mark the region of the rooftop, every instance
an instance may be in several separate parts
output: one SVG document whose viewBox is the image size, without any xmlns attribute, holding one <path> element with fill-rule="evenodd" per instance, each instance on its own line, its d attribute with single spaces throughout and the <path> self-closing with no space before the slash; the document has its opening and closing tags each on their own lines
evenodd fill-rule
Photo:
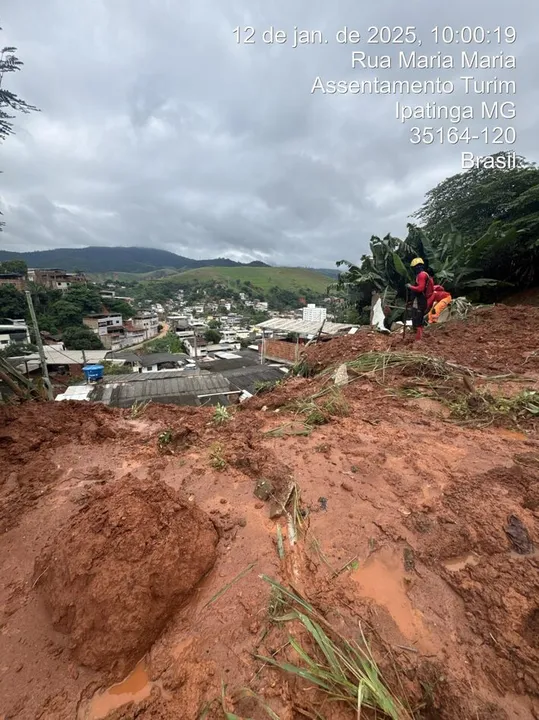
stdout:
<svg viewBox="0 0 539 720">
<path fill-rule="evenodd" d="M 180 370 L 143 373 L 134 373 L 127 375 L 110 377 L 103 382 L 95 385 L 89 399 L 118 407 L 127 408 L 132 406 L 135 402 L 145 402 L 150 401 L 160 403 L 197 406 L 219 402 L 225 403 L 227 395 L 237 392 L 236 388 L 231 388 L 229 381 L 220 374 L 201 373 L 200 371 L 189 372 Z"/>
<path fill-rule="evenodd" d="M 261 382 L 275 382 L 282 379 L 286 374 L 278 366 L 259 365 L 235 369 L 223 370 L 222 374 L 230 383 L 232 389 L 238 389 L 246 391 L 252 395 L 256 393 L 257 384 Z"/>
<path fill-rule="evenodd" d="M 71 350 L 59 350 L 56 348 L 48 346 L 44 346 L 44 351 L 48 365 L 72 365 L 88 363 L 99 363 L 105 359 L 107 351 L 103 350 L 84 351 L 83 357 L 83 351 Z M 16 364 L 24 364 L 24 361 L 34 361 L 39 364 L 39 353 L 33 353 L 22 358 L 11 358 Z"/>
<path fill-rule="evenodd" d="M 286 333 L 290 332 L 307 335 L 317 335 L 323 324 L 319 321 L 307 321 L 276 317 L 258 324 L 257 327 L 267 330 Z M 351 324 L 346 324 L 329 322 L 325 322 L 322 331 L 322 335 L 339 335 L 347 333 L 355 326 Z"/>
<path fill-rule="evenodd" d="M 111 312 L 107 313 L 88 313 L 83 317 L 87 318 L 98 319 L 102 319 L 110 317 L 121 317 L 121 313 L 117 312 Z"/>
<path fill-rule="evenodd" d="M 170 362 L 178 362 L 183 363 L 189 357 L 185 354 L 156 353 L 151 353 L 146 355 L 141 355 L 138 359 L 139 363 L 144 367 L 151 367 L 152 365 Z"/>
</svg>

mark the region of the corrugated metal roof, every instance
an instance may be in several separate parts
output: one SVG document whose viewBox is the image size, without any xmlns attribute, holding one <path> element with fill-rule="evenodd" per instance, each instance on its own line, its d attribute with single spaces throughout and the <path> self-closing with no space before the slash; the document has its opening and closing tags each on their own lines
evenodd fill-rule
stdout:
<svg viewBox="0 0 539 720">
<path fill-rule="evenodd" d="M 49 346 L 44 346 L 44 351 L 48 365 L 57 365 L 84 364 L 83 351 L 69 350 L 58 350 Z M 101 350 L 96 350 L 84 351 L 84 356 L 89 364 L 98 363 L 104 360 L 108 351 L 105 349 Z M 25 357 L 24 360 L 31 361 L 39 361 L 39 353 L 34 353 Z"/>
<path fill-rule="evenodd" d="M 128 376 L 111 377 L 109 381 L 95 385 L 91 397 L 93 401 L 101 402 L 118 407 L 130 407 L 135 402 L 144 402 L 148 400 L 155 402 L 185 405 L 200 405 L 200 399 L 209 396 L 221 396 L 234 391 L 227 379 L 220 374 L 184 373 L 176 371 L 149 373 L 134 373 Z"/>
<path fill-rule="evenodd" d="M 186 354 L 155 353 L 154 353 L 143 355 L 141 355 L 138 359 L 140 363 L 143 367 L 148 367 L 157 364 L 169 362 L 181 362 L 188 358 Z"/>
<path fill-rule="evenodd" d="M 222 373 L 225 378 L 229 380 L 232 388 L 235 389 L 245 390 L 251 394 L 255 394 L 257 384 L 261 382 L 275 382 L 283 379 L 284 375 L 280 368 L 264 365 L 258 365 L 256 366 L 230 370 L 224 370 Z"/>
<path fill-rule="evenodd" d="M 316 335 L 320 330 L 322 323 L 316 322 L 290 319 L 286 318 L 273 318 L 257 325 L 257 327 L 278 332 L 290 332 L 307 335 Z M 348 332 L 353 325 L 351 324 L 346 324 L 329 322 L 325 322 L 322 331 L 322 335 L 336 335 Z"/>
<path fill-rule="evenodd" d="M 120 375 L 105 375 L 103 384 L 118 383 L 130 383 L 145 382 L 154 379 L 167 379 L 179 377 L 183 378 L 201 375 L 208 375 L 209 371 L 201 370 L 195 367 L 190 367 L 183 370 L 179 369 L 175 369 L 142 373 L 140 372 L 132 372 Z"/>
</svg>

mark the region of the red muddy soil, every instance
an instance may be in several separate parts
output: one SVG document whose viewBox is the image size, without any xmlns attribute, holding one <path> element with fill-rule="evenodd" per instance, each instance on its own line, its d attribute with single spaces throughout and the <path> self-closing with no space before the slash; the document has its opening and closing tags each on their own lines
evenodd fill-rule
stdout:
<svg viewBox="0 0 539 720">
<path fill-rule="evenodd" d="M 526 306 L 509 307 L 501 305 L 477 310 L 467 321 L 457 321 L 428 328 L 422 342 L 411 345 L 409 349 L 426 354 L 431 354 L 469 367 L 478 372 L 489 374 L 508 372 L 523 374 L 539 369 L 538 337 L 539 331 L 539 308 Z M 403 336 L 399 333 L 387 336 L 376 333 L 362 333 L 342 337 L 309 348 L 306 353 L 309 366 L 317 370 L 339 362 L 350 360 L 362 352 L 387 349 L 400 350 L 408 346 L 403 343 Z M 410 340 L 413 334 L 410 330 L 406 339 Z"/>
<path fill-rule="evenodd" d="M 36 561 L 35 582 L 43 598 L 54 628 L 69 635 L 73 656 L 82 664 L 98 670 L 113 671 L 120 679 L 152 645 L 171 616 L 192 593 L 195 586 L 212 567 L 216 558 L 217 533 L 208 516 L 186 498 L 154 476 L 143 480 L 128 474 L 114 483 L 106 483 L 93 489 L 85 503 Z"/>
<path fill-rule="evenodd" d="M 519 429 L 461 427 L 447 422 L 447 409 L 437 401 L 387 394 L 390 388 L 362 379 L 342 389 L 348 408 L 305 436 L 293 434 L 300 419 L 282 406 L 316 392 L 327 379 L 299 378 L 240 407 L 223 425 L 212 422 L 212 411 L 151 405 L 140 417 L 86 403 L 39 403 L 0 410 L 1 509 L 0 598 L 0 718 L 27 720 L 163 720 L 171 718 L 225 720 L 219 697 L 224 682 L 226 709 L 240 717 L 262 720 L 269 715 L 243 688 L 256 692 L 281 720 L 297 720 L 318 714 L 328 720 L 354 720 L 357 711 L 326 701 L 313 687 L 262 662 L 257 655 L 298 663 L 298 657 L 287 644 L 288 627 L 270 621 L 278 599 L 261 574 L 296 587 L 336 631 L 352 641 L 364 632 L 392 690 L 413 710 L 413 717 L 446 720 L 539 719 L 539 439 L 536 420 Z M 531 320 L 520 327 L 507 308 L 496 308 L 467 324 L 450 325 L 425 342 L 425 348 L 487 374 L 512 371 L 531 376 L 529 389 L 537 389 L 537 372 L 520 355 L 535 351 Z M 296 545 L 291 545 L 286 518 L 269 518 L 288 496 L 292 480 L 298 489 L 303 520 Z M 381 346 L 385 338 L 369 335 L 336 340 L 310 351 L 310 358 L 344 360 L 344 343 L 362 342 L 359 352 Z M 284 540 L 285 559 L 278 558 L 276 529 L 280 524 Z M 491 345 L 488 315 L 499 334 Z M 270 486 L 274 500 L 261 499 Z M 215 564 L 212 544 L 218 538 Z M 157 440 L 167 430 L 167 442 Z"/>
</svg>

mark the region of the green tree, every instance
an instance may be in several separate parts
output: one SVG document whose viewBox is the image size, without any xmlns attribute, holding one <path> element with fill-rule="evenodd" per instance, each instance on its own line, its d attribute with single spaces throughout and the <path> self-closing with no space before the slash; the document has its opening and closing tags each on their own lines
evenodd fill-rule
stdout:
<svg viewBox="0 0 539 720">
<path fill-rule="evenodd" d="M 102 349 L 103 346 L 98 336 L 89 329 L 83 326 L 75 326 L 73 327 L 67 328 L 63 331 L 62 336 L 63 341 L 67 349 L 74 350 L 87 350 Z"/>
<path fill-rule="evenodd" d="M 100 312 L 103 306 L 103 301 L 98 290 L 93 287 L 80 284 L 71 286 L 63 295 L 63 299 L 78 306 L 80 310 L 81 315 Z"/>
<path fill-rule="evenodd" d="M 50 308 L 51 317 L 52 317 L 57 327 L 64 328 L 81 324 L 83 315 L 80 304 L 61 299 L 52 304 Z"/>
<path fill-rule="evenodd" d="M 9 260 L 0 263 L 0 273 L 15 273 L 26 276 L 27 274 L 28 267 L 26 262 L 22 260 Z"/>
<path fill-rule="evenodd" d="M 337 266 L 347 265 L 348 269 L 339 276 L 339 281 L 331 288 L 336 292 L 345 294 L 348 301 L 346 311 L 357 311 L 360 322 L 368 324 L 370 320 L 370 307 L 373 293 L 382 294 L 382 304 L 391 308 L 388 322 L 392 322 L 402 315 L 405 306 L 406 284 L 414 278 L 409 266 L 414 257 L 421 256 L 435 275 L 435 279 L 454 295 L 469 293 L 479 293 L 484 287 L 499 290 L 507 285 L 498 279 L 484 277 L 484 270 L 488 263 L 487 258 L 496 248 L 505 246 L 510 239 L 509 235 L 493 226 L 486 234 L 472 241 L 455 232 L 446 233 L 435 243 L 431 241 L 428 232 L 409 223 L 405 241 L 390 235 L 381 238 L 373 236 L 370 242 L 371 254 L 362 256 L 359 266 L 344 260 L 338 261 Z"/>
<path fill-rule="evenodd" d="M 204 338 L 208 343 L 215 344 L 219 343 L 221 339 L 221 334 L 216 330 L 211 328 L 206 330 L 204 334 Z"/>
<path fill-rule="evenodd" d="M 481 244 L 481 269 L 486 276 L 524 286 L 532 286 L 539 278 L 539 167 L 518 155 L 515 169 L 490 168 L 486 166 L 493 163 L 490 158 L 483 158 L 479 167 L 449 177 L 427 193 L 425 202 L 415 215 L 430 238 L 435 248 L 442 244 L 449 234 L 457 232 L 470 243 L 486 238 Z M 507 157 L 507 152 L 501 152 L 490 157 L 495 159 Z"/>
<path fill-rule="evenodd" d="M 103 300 L 104 303 L 107 310 L 112 313 L 117 313 L 122 315 L 122 319 L 125 320 L 133 317 L 135 313 L 134 309 L 127 301 L 121 300 L 115 298 L 109 299 L 108 298 Z"/>
<path fill-rule="evenodd" d="M 29 104 L 20 98 L 14 93 L 4 87 L 4 81 L 6 74 L 21 70 L 23 63 L 15 54 L 17 48 L 8 46 L 0 50 L 0 142 L 5 140 L 8 136 L 14 133 L 13 125 L 12 121 L 16 116 L 10 113 L 28 113 L 32 111 L 38 111 L 38 108 Z M 0 222 L 0 231 L 2 230 L 5 223 Z"/>
<path fill-rule="evenodd" d="M 26 318 L 28 309 L 24 294 L 16 289 L 14 285 L 5 284 L 7 285 L 0 285 L 0 318 L 5 320 L 9 318 L 11 319 Z"/>
<path fill-rule="evenodd" d="M 145 352 L 152 353 L 169 353 L 174 354 L 185 353 L 185 346 L 178 336 L 174 332 L 170 331 L 163 337 L 152 341 L 144 345 Z"/>
</svg>

